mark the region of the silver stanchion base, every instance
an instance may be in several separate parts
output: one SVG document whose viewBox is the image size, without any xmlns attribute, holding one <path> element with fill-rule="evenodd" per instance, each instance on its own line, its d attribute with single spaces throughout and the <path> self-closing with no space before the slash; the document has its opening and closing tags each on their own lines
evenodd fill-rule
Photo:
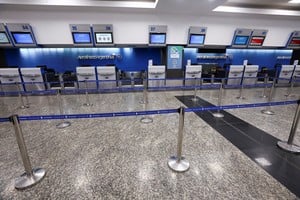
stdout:
<svg viewBox="0 0 300 200">
<path fill-rule="evenodd" d="M 145 123 L 146 124 L 154 122 L 152 121 L 154 120 L 150 117 L 142 117 L 140 120 L 141 123 Z"/>
<path fill-rule="evenodd" d="M 236 99 L 245 99 L 245 97 L 243 96 L 240 96 L 236 97 Z"/>
<path fill-rule="evenodd" d="M 195 102 L 199 100 L 198 98 L 194 97 L 190 100 L 194 102 Z"/>
<path fill-rule="evenodd" d="M 295 97 L 295 95 L 293 94 L 286 94 L 283 96 L 288 97 Z"/>
<path fill-rule="evenodd" d="M 168 166 L 173 170 L 177 172 L 184 172 L 188 170 L 190 165 L 189 166 L 189 162 L 183 157 L 182 156 L 180 161 L 179 162 L 176 156 L 172 156 L 169 160 L 168 162 Z"/>
<path fill-rule="evenodd" d="M 21 109 L 25 109 L 31 107 L 28 105 L 23 105 L 19 107 Z"/>
<path fill-rule="evenodd" d="M 261 113 L 269 115 L 274 115 L 275 113 L 273 111 L 269 110 L 261 110 Z"/>
<path fill-rule="evenodd" d="M 298 153 L 296 154 L 300 153 L 300 147 L 296 145 L 290 144 L 286 143 L 288 142 L 279 141 L 278 143 L 277 141 L 277 146 L 282 149 L 289 152 L 294 153 Z"/>
<path fill-rule="evenodd" d="M 262 95 L 259 97 L 263 98 L 267 98 L 269 96 L 266 95 Z"/>
<path fill-rule="evenodd" d="M 213 116 L 217 118 L 223 118 L 224 116 L 225 115 L 219 112 L 216 113 L 212 113 Z"/>
<path fill-rule="evenodd" d="M 33 175 L 29 176 L 25 173 L 23 174 L 15 180 L 15 188 L 18 189 L 25 189 L 34 185 L 41 181 L 44 177 L 46 173 L 46 171 L 44 169 L 40 168 L 35 168 L 37 169 L 32 169 L 32 174 Z"/>
<path fill-rule="evenodd" d="M 56 128 L 61 129 L 68 127 L 71 125 L 71 122 L 67 121 L 65 121 L 58 123 L 56 126 Z"/>
<path fill-rule="evenodd" d="M 94 105 L 90 103 L 84 103 L 83 105 L 87 107 L 92 106 Z"/>
<path fill-rule="evenodd" d="M 138 103 L 143 104 L 149 103 L 147 102 L 143 100 L 142 100 Z"/>
</svg>

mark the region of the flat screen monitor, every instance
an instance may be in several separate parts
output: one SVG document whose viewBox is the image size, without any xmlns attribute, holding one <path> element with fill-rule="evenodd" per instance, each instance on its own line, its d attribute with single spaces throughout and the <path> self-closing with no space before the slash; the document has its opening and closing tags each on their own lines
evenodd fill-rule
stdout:
<svg viewBox="0 0 300 200">
<path fill-rule="evenodd" d="M 205 35 L 201 34 L 191 34 L 189 40 L 189 44 L 194 45 L 203 45 L 204 43 Z"/>
<path fill-rule="evenodd" d="M 89 32 L 72 32 L 73 40 L 75 44 L 90 44 L 91 42 L 91 37 Z"/>
<path fill-rule="evenodd" d="M 34 44 L 34 41 L 32 36 L 30 32 L 12 32 L 12 34 L 15 44 Z"/>
<path fill-rule="evenodd" d="M 262 45 L 264 41 L 265 37 L 261 36 L 253 36 L 250 41 L 249 45 L 254 46 L 262 46 Z"/>
<path fill-rule="evenodd" d="M 112 33 L 96 32 L 95 35 L 95 39 L 97 44 L 113 44 L 113 38 Z"/>
<path fill-rule="evenodd" d="M 0 32 L 0 44 L 9 44 L 10 42 L 6 33 L 4 32 Z"/>
<path fill-rule="evenodd" d="M 289 46 L 300 46 L 300 37 L 293 37 L 290 42 Z"/>
<path fill-rule="evenodd" d="M 166 33 L 150 33 L 149 43 L 152 44 L 165 44 L 166 42 Z"/>
<path fill-rule="evenodd" d="M 235 38 L 235 39 L 233 44 L 236 45 L 247 45 L 249 37 L 250 36 L 243 36 L 237 35 Z"/>
</svg>

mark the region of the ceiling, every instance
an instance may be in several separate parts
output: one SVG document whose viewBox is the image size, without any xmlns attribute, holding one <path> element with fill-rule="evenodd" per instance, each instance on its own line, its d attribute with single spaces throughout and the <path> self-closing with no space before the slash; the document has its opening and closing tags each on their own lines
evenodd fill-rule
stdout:
<svg viewBox="0 0 300 200">
<path fill-rule="evenodd" d="M 295 19 L 300 19 L 300 1 L 298 4 L 294 3 L 289 3 L 289 0 L 0 0 L 0 9 L 28 9 L 32 10 L 36 9 L 40 10 L 45 9 L 49 10 L 53 9 L 57 10 L 64 9 L 77 9 L 81 12 L 88 10 L 92 10 L 114 12 L 134 12 L 167 13 L 179 14 L 219 16 L 237 16 L 241 15 L 246 16 L 256 16 L 272 17 L 277 16 Z"/>
</svg>

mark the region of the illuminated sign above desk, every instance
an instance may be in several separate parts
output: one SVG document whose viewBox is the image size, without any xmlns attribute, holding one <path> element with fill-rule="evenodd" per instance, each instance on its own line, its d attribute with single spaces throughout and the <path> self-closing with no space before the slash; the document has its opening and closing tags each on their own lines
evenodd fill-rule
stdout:
<svg viewBox="0 0 300 200">
<path fill-rule="evenodd" d="M 6 25 L 13 42 L 14 46 L 19 47 L 36 47 L 37 45 L 37 43 L 35 39 L 34 34 L 30 25 L 28 24 L 20 24 L 10 23 Z"/>
</svg>

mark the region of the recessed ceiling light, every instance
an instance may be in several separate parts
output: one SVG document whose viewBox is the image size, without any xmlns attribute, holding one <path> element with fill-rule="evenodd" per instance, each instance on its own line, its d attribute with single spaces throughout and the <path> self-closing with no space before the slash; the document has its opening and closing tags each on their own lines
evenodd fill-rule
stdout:
<svg viewBox="0 0 300 200">
<path fill-rule="evenodd" d="M 271 15 L 275 15 L 292 16 L 300 16 L 300 11 L 289 10 L 277 9 L 265 9 L 249 8 L 230 6 L 218 6 L 218 7 L 213 10 L 213 11 L 220 12 L 240 13 L 245 14 L 256 14 Z"/>
<path fill-rule="evenodd" d="M 300 0 L 291 0 L 287 3 L 300 4 Z"/>
</svg>

